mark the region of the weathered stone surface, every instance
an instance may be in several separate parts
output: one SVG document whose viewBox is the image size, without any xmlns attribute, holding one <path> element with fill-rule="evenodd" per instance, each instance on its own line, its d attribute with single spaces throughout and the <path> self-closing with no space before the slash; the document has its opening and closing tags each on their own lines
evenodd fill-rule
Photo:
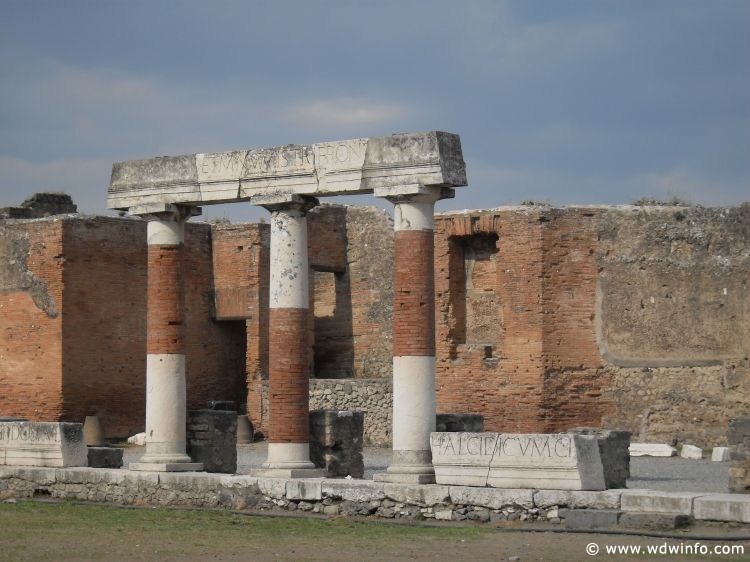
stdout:
<svg viewBox="0 0 750 562">
<path fill-rule="evenodd" d="M 693 515 L 695 519 L 704 520 L 727 521 L 750 523 L 750 496 L 727 494 L 712 494 L 699 497 L 694 500 L 693 509 Z"/>
<path fill-rule="evenodd" d="M 713 447 L 712 452 L 711 460 L 714 462 L 725 462 L 730 460 L 730 455 L 728 447 Z"/>
<path fill-rule="evenodd" d="M 729 459 L 731 463 L 729 471 L 729 491 L 737 493 L 750 493 L 750 415 L 736 418 L 730 420 L 729 425 L 729 430 L 727 434 L 727 439 L 729 447 Z"/>
<path fill-rule="evenodd" d="M 593 436 L 568 434 L 507 434 L 485 433 L 433 433 L 431 443 L 437 483 L 510 488 L 542 488 L 600 490 L 605 488 L 604 475 L 597 439 Z"/>
<path fill-rule="evenodd" d="M 692 515 L 693 503 L 696 498 L 707 494 L 683 492 L 666 492 L 651 490 L 624 490 L 621 496 L 621 509 L 624 511 L 658 513 L 675 513 L 679 514 Z"/>
<path fill-rule="evenodd" d="M 384 492 L 387 498 L 400 503 L 429 506 L 446 503 L 450 500 L 450 492 L 448 486 L 434 485 L 417 485 L 395 484 L 386 483 L 384 486 Z"/>
<path fill-rule="evenodd" d="M 290 500 L 299 500 L 316 501 L 322 499 L 322 482 L 318 480 L 288 480 L 286 487 L 286 498 Z"/>
<path fill-rule="evenodd" d="M 484 431 L 484 417 L 480 414 L 458 413 L 438 413 L 436 416 L 436 432 L 463 432 L 478 433 Z"/>
<path fill-rule="evenodd" d="M 626 528 L 659 531 L 665 531 L 675 529 L 684 528 L 690 525 L 693 518 L 686 514 L 668 513 L 650 513 L 624 512 L 619 519 L 619 525 Z"/>
<path fill-rule="evenodd" d="M 533 508 L 533 491 L 524 489 L 510 489 L 482 488 L 463 486 L 450 486 L 449 489 L 450 498 L 453 504 L 475 505 L 492 509 L 498 509 L 509 506 L 517 506 L 525 508 Z"/>
<path fill-rule="evenodd" d="M 236 443 L 237 415 L 235 411 L 213 410 L 196 410 L 187 412 L 187 453 L 194 462 L 203 463 L 203 468 L 206 472 L 225 473 L 235 473 L 237 469 L 237 454 Z"/>
<path fill-rule="evenodd" d="M 403 186 L 466 186 L 465 168 L 458 135 L 440 132 L 398 134 L 384 137 L 302 145 L 288 145 L 272 148 L 157 158 L 114 163 L 108 195 L 108 207 L 123 209 L 146 204 L 185 204 L 192 205 L 247 200 L 256 197 L 294 194 L 319 196 L 378 191 L 390 192 Z"/>
<path fill-rule="evenodd" d="M 364 465 L 362 453 L 363 441 L 364 414 L 360 412 L 329 410 L 316 410 L 310 412 L 310 459 L 317 467 L 326 469 L 328 478 L 350 476 L 354 478 L 361 478 L 364 473 Z"/>
<path fill-rule="evenodd" d="M 19 207 L 10 207 L 0 208 L 0 219 L 6 218 L 17 219 L 31 219 L 60 214 L 77 213 L 77 207 L 69 195 L 61 193 L 36 193 L 24 201 L 23 201 Z"/>
<path fill-rule="evenodd" d="M 123 464 L 123 449 L 118 447 L 87 447 L 88 461 L 88 466 L 94 468 L 121 468 Z"/>
<path fill-rule="evenodd" d="M 381 500 L 385 498 L 384 488 L 384 484 L 370 481 L 345 481 L 327 480 L 322 483 L 322 493 L 326 496 L 343 499 L 341 500 L 364 502 L 376 500 Z"/>
<path fill-rule="evenodd" d="M 681 458 L 698 460 L 702 459 L 703 452 L 702 449 L 696 446 L 688 444 L 684 444 L 681 449 L 680 454 Z"/>
<path fill-rule="evenodd" d="M 78 466 L 87 466 L 88 461 L 86 447 L 83 437 L 82 424 L 49 422 L 0 422 L 0 464 L 55 467 Z"/>
<path fill-rule="evenodd" d="M 558 516 L 564 519 L 564 526 L 569 529 L 581 530 L 611 528 L 617 525 L 622 512 L 616 510 L 600 509 L 561 509 Z"/>
<path fill-rule="evenodd" d="M 644 456 L 667 457 L 675 456 L 677 453 L 676 449 L 666 444 L 640 443 L 631 443 L 629 447 L 629 452 L 630 456 Z"/>
<path fill-rule="evenodd" d="M 582 509 L 586 508 L 595 509 L 620 509 L 621 490 L 591 491 L 549 490 L 538 490 L 534 492 L 534 503 L 536 507 L 545 509 L 554 506 L 564 506 L 573 509 Z"/>
</svg>

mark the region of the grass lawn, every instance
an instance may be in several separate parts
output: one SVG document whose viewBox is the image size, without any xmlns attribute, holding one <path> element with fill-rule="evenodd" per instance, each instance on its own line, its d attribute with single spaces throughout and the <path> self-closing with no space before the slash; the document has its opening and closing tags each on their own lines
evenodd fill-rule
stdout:
<svg viewBox="0 0 750 562">
<path fill-rule="evenodd" d="M 507 560 L 515 557 L 524 562 L 531 560 L 579 560 L 594 559 L 585 554 L 585 545 L 593 541 L 603 544 L 662 544 L 664 539 L 575 534 L 533 533 L 502 531 L 485 526 L 424 527 L 342 519 L 321 519 L 306 517 L 254 517 L 215 511 L 196 511 L 156 508 L 139 508 L 127 509 L 103 505 L 20 501 L 14 504 L 0 503 L 0 561 L 42 560 L 46 561 L 91 560 L 185 561 L 202 560 L 318 560 L 322 561 L 409 560 Z M 606 560 L 652 560 L 658 557 L 602 555 Z M 720 556 L 720 560 L 742 560 L 744 557 Z M 669 560 L 695 560 L 699 557 L 673 557 Z"/>
</svg>

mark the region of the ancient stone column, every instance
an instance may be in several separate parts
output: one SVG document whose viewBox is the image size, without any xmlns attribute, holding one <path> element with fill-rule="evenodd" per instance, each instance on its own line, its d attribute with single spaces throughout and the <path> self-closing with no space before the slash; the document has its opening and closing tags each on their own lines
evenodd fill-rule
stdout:
<svg viewBox="0 0 750 562">
<path fill-rule="evenodd" d="M 375 475 L 375 480 L 408 483 L 434 483 L 434 469 L 431 462 L 430 433 L 435 431 L 436 416 L 435 391 L 434 251 L 434 203 L 442 196 L 439 188 L 419 188 L 417 194 L 387 197 L 395 204 L 394 219 L 395 237 L 394 256 L 393 359 L 393 459 L 386 472 Z"/>
<path fill-rule="evenodd" d="M 202 464 L 192 462 L 186 451 L 186 407 L 184 298 L 183 277 L 184 223 L 195 212 L 195 208 L 164 205 L 157 210 L 131 209 L 131 214 L 139 214 L 147 220 L 148 267 L 147 304 L 146 419 L 146 453 L 138 462 L 129 464 L 130 470 L 167 471 L 194 471 L 203 469 Z"/>
<path fill-rule="evenodd" d="M 317 199 L 293 195 L 253 199 L 252 203 L 261 205 L 271 212 L 270 247 L 269 346 L 269 428 L 267 461 L 253 474 L 276 477 L 319 477 L 325 474 L 325 469 L 316 469 L 310 460 L 309 443 L 309 381 L 310 373 L 308 335 L 309 297 L 307 235 L 306 213 L 317 204 Z"/>
</svg>

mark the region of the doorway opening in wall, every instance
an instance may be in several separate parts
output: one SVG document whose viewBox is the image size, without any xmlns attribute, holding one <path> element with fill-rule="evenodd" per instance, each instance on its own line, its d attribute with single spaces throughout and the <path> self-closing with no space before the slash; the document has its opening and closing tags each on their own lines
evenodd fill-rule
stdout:
<svg viewBox="0 0 750 562">
<path fill-rule="evenodd" d="M 485 360 L 497 358 L 502 322 L 497 288 L 498 256 L 498 235 L 494 233 L 480 233 L 467 236 L 454 236 L 449 241 L 450 308 L 451 312 L 449 327 L 454 356 L 461 349 L 481 349 Z"/>
<path fill-rule="evenodd" d="M 348 276 L 345 272 L 314 271 L 311 308 L 313 309 L 312 343 L 313 353 L 313 372 L 315 378 L 340 379 L 352 377 L 353 365 L 353 335 L 351 305 Z"/>
</svg>

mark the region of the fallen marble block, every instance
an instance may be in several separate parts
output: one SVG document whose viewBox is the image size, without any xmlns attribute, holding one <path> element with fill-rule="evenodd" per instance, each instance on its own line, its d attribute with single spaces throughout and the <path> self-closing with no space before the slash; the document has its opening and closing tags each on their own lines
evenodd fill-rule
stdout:
<svg viewBox="0 0 750 562">
<path fill-rule="evenodd" d="M 728 447 L 713 447 L 711 459 L 714 462 L 725 462 L 730 460 L 730 453 Z"/>
<path fill-rule="evenodd" d="M 129 437 L 127 440 L 128 443 L 133 444 L 140 446 L 144 446 L 146 441 L 146 432 L 142 432 Z"/>
<path fill-rule="evenodd" d="M 643 456 L 668 457 L 675 456 L 677 453 L 676 449 L 666 444 L 640 443 L 631 443 L 629 449 L 630 456 Z"/>
<path fill-rule="evenodd" d="M 22 422 L 0 422 L 0 465 L 11 465 L 53 467 L 84 467 L 88 465 L 87 450 L 83 436 L 83 425 L 79 423 L 51 422 Z"/>
<path fill-rule="evenodd" d="M 563 434 L 520 434 L 436 432 L 431 434 L 431 446 L 437 484 L 473 486 L 484 486 L 515 489 L 524 488 L 574 490 L 605 490 L 604 468 L 601 460 L 597 438 L 591 435 Z"/>
<path fill-rule="evenodd" d="M 702 459 L 702 455 L 703 453 L 702 449 L 696 446 L 688 444 L 682 446 L 680 454 L 681 458 L 698 460 Z"/>
</svg>

